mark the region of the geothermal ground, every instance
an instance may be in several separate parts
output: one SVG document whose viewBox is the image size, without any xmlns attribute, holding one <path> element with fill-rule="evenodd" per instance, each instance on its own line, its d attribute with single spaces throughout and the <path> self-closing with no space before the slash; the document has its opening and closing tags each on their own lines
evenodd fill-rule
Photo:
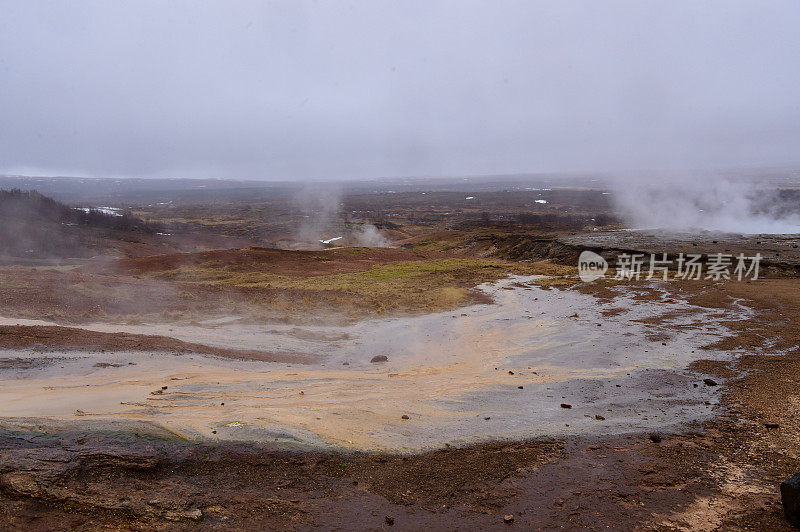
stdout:
<svg viewBox="0 0 800 532">
<path fill-rule="evenodd" d="M 795 235 L 753 236 L 622 231 L 614 220 L 598 229 L 589 223 L 609 214 L 602 194 L 578 189 L 558 191 L 539 204 L 542 192 L 491 195 L 475 212 L 465 210 L 464 193 L 421 200 L 421 194 L 353 194 L 342 199 L 352 217 L 362 205 L 380 204 L 392 220 L 327 221 L 328 232 L 313 240 L 292 241 L 286 228 L 304 218 L 281 212 L 272 220 L 240 203 L 207 206 L 141 207 L 132 210 L 150 224 L 166 224 L 157 233 L 91 233 L 92 250 L 101 236 L 103 253 L 90 257 L 5 257 L 0 274 L 0 523 L 4 528 L 63 529 L 434 529 L 787 529 L 777 485 L 796 471 L 800 449 L 798 409 L 800 294 L 796 268 L 799 256 Z M 608 256 L 622 251 L 762 254 L 766 258 L 762 278 L 755 280 L 599 280 L 585 284 L 577 277 L 577 254 L 586 247 Z M 534 221 L 505 223 L 526 208 L 522 200 L 543 210 Z M 363 234 L 380 243 L 375 231 L 394 248 L 358 247 Z M 340 232 L 350 247 L 329 248 Z"/>
<path fill-rule="evenodd" d="M 477 288 L 494 299 L 494 303 L 462 307 L 457 311 L 362 321 L 349 326 L 240 325 L 236 316 L 191 326 L 151 324 L 132 325 L 88 324 L 79 329 L 112 334 L 157 335 L 223 349 L 271 350 L 303 364 L 202 355 L 178 355 L 155 351 L 56 351 L 45 356 L 27 351 L 6 351 L 0 376 L 5 384 L 0 392 L 6 426 L 14 426 L 14 419 L 44 418 L 61 422 L 87 416 L 96 421 L 147 422 L 187 439 L 255 441 L 310 448 L 417 453 L 450 444 L 467 445 L 495 439 L 525 439 L 576 434 L 617 433 L 651 429 L 671 430 L 685 423 L 708 419 L 716 399 L 712 387 L 694 387 L 696 378 L 682 370 L 695 360 L 712 357 L 725 359 L 727 354 L 700 350 L 715 339 L 732 334 L 721 321 L 749 318 L 751 312 L 743 306 L 734 312 L 713 311 L 669 298 L 667 288 L 619 289 L 619 295 L 604 303 L 577 291 L 539 288 L 536 277 L 515 276 Z M 47 326 L 47 322 L 5 318 L 0 325 Z M 656 306 L 635 296 L 650 292 L 661 302 Z"/>
</svg>

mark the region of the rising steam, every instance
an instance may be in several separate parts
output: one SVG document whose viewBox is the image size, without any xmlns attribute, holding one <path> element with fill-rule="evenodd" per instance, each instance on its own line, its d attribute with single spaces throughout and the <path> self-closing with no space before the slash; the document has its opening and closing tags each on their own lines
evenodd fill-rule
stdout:
<svg viewBox="0 0 800 532">
<path fill-rule="evenodd" d="M 339 209 L 341 194 L 340 189 L 329 186 L 314 186 L 308 185 L 299 190 L 293 197 L 293 204 L 300 212 L 303 219 L 296 231 L 294 236 L 297 241 L 313 244 L 317 244 L 325 238 L 332 238 L 328 235 L 340 218 Z"/>
<path fill-rule="evenodd" d="M 749 179 L 711 176 L 692 176 L 688 179 L 662 175 L 657 177 L 637 178 L 625 177 L 616 182 L 613 198 L 619 212 L 634 228 L 654 228 L 678 231 L 715 231 L 748 234 L 787 234 L 800 233 L 800 216 L 797 191 L 785 190 Z"/>
<path fill-rule="evenodd" d="M 294 235 L 295 240 L 307 247 L 317 248 L 335 246 L 384 247 L 392 247 L 390 240 L 373 224 L 366 222 L 353 224 L 345 222 L 341 207 L 342 194 L 340 189 L 335 187 L 317 185 L 304 187 L 296 193 L 293 199 L 293 205 L 301 212 L 302 220 Z"/>
<path fill-rule="evenodd" d="M 355 245 L 363 247 L 392 247 L 391 243 L 380 231 L 377 227 L 369 223 L 365 223 L 353 230 L 352 235 L 355 241 Z"/>
</svg>

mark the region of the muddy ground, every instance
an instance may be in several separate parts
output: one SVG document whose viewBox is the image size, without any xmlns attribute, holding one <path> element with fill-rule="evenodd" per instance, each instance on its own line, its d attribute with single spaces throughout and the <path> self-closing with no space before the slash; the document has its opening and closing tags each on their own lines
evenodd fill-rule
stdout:
<svg viewBox="0 0 800 532">
<path fill-rule="evenodd" d="M 754 320 L 729 324 L 738 333 L 715 346 L 745 353 L 732 363 L 714 361 L 695 363 L 700 387 L 707 375 L 722 385 L 722 402 L 715 420 L 687 428 L 679 434 L 649 433 L 486 444 L 411 455 L 277 451 L 256 445 L 194 443 L 105 431 L 38 433 L 35 425 L 23 432 L 4 431 L 0 440 L 0 525 L 35 530 L 74 529 L 330 529 L 467 529 L 512 527 L 528 529 L 787 530 L 777 489 L 780 481 L 800 469 L 800 429 L 796 391 L 800 372 L 800 353 L 797 348 L 800 317 L 800 288 L 795 280 L 777 278 L 750 282 L 674 284 L 674 296 L 714 308 L 729 308 L 740 297 L 758 312 Z M 69 329 L 5 328 L 0 338 L 15 345 L 58 341 L 75 344 Z M 603 298 L 608 287 L 600 283 L 577 287 Z M 100 337 L 84 339 L 93 349 L 103 345 Z"/>
<path fill-rule="evenodd" d="M 588 195 L 587 206 L 550 189 L 521 196 L 516 191 L 470 204 L 463 192 L 436 195 L 381 194 L 377 210 L 374 194 L 348 197 L 346 211 L 369 222 L 402 224 L 404 249 L 285 252 L 260 248 L 181 254 L 226 246 L 203 239 L 210 234 L 231 239 L 231 246 L 271 245 L 289 232 L 281 218 L 264 219 L 264 212 L 236 204 L 218 218 L 219 208 L 190 206 L 141 207 L 136 214 L 168 225 L 168 233 L 150 242 L 126 242 L 120 260 L 34 262 L 17 258 L 0 270 L 0 308 L 4 317 L 55 320 L 61 327 L 13 325 L 0 327 L 0 349 L 31 349 L 28 364 L 47 364 L 62 350 L 156 351 L 181 355 L 198 354 L 304 363 L 281 353 L 224 349 L 162 336 L 91 332 L 68 326 L 86 322 L 140 323 L 144 316 L 169 324 L 257 309 L 256 317 L 286 323 L 309 318 L 297 309 L 313 308 L 328 318 L 430 311 L 483 301 L 468 288 L 513 271 L 561 276 L 566 264 L 572 274 L 579 249 L 756 253 L 781 266 L 755 282 L 671 282 L 668 286 L 673 298 L 733 312 L 739 299 L 757 312 L 752 319 L 725 324 L 736 333 L 711 347 L 740 353 L 732 362 L 698 361 L 692 364 L 698 387 L 713 379 L 720 401 L 713 420 L 683 426 L 680 431 L 496 442 L 408 455 L 280 449 L 257 444 L 181 440 L 165 433 L 95 424 L 83 417 L 52 431 L 32 419 L 24 431 L 0 424 L 0 528 L 31 530 L 127 530 L 286 529 L 395 530 L 445 529 L 788 530 L 780 502 L 778 483 L 800 470 L 800 349 L 800 284 L 794 277 L 800 254 L 794 237 L 752 238 L 710 236 L 697 247 L 694 240 L 677 237 L 665 247 L 664 237 L 613 231 L 585 232 L 606 200 L 599 190 Z M 575 280 L 559 278 L 555 289 L 581 290 L 603 300 L 613 294 L 611 281 L 575 286 Z M 517 215 L 535 211 L 540 217 L 526 227 Z M 655 302 L 662 296 L 644 288 L 640 297 Z M 22 363 L 0 355 L 0 366 Z M 550 214 L 556 224 L 541 229 Z M 542 196 L 549 201 L 546 208 L 535 201 Z"/>
</svg>

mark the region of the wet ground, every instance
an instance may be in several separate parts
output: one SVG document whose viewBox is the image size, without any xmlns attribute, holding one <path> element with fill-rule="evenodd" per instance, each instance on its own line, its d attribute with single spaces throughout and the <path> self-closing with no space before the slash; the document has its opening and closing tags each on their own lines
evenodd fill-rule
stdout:
<svg viewBox="0 0 800 532">
<path fill-rule="evenodd" d="M 293 364 L 224 358 L 208 355 L 136 351 L 42 353 L 29 349 L 5 350 L 0 370 L 3 427 L 58 427 L 91 420 L 95 428 L 106 426 L 207 440 L 251 440 L 291 447 L 408 452 L 494 440 L 629 433 L 651 429 L 678 430 L 686 424 L 711 418 L 719 388 L 702 384 L 702 377 L 686 369 L 694 359 L 729 359 L 732 353 L 699 349 L 730 334 L 723 321 L 748 319 L 752 312 L 740 303 L 726 311 L 695 306 L 672 298 L 655 284 L 646 289 L 661 296 L 642 300 L 634 287 L 620 288 L 612 300 L 601 300 L 576 291 L 540 288 L 535 277 L 513 277 L 479 287 L 494 298 L 495 305 L 477 305 L 452 312 L 364 321 L 345 327 L 257 326 L 239 323 L 236 317 L 187 326 L 160 324 L 130 325 L 97 324 L 85 326 L 91 331 L 160 335 L 214 347 L 277 352 L 307 360 L 311 364 Z M 44 325 L 48 322 L 2 319 L 0 325 Z M 384 362 L 370 362 L 376 356 L 387 357 Z"/>
<path fill-rule="evenodd" d="M 307 440 L 286 437 L 283 444 L 235 441 L 239 430 L 253 430 L 234 416 L 218 421 L 236 399 L 231 382 L 202 375 L 193 385 L 226 393 L 230 401 L 207 396 L 197 405 L 181 404 L 167 395 L 183 381 L 161 384 L 171 373 L 130 374 L 126 356 L 151 356 L 157 361 L 192 361 L 198 372 L 211 365 L 246 382 L 280 387 L 271 372 L 319 371 L 316 389 L 323 395 L 285 393 L 260 399 L 261 408 L 281 409 L 296 416 L 280 427 L 297 427 L 319 412 L 320 397 L 344 397 L 326 371 L 355 372 L 348 384 L 382 397 L 426 404 L 424 400 L 383 386 L 403 363 L 405 345 L 382 339 L 391 349 L 383 365 L 369 363 L 367 349 L 353 351 L 346 367 L 340 358 L 322 356 L 327 347 L 356 345 L 364 332 L 334 328 L 278 327 L 249 328 L 230 319 L 203 326 L 210 342 L 229 333 L 263 348 L 264 338 L 282 338 L 284 348 L 317 354 L 292 365 L 226 358 L 235 353 L 220 349 L 223 357 L 196 355 L 162 339 L 151 344 L 142 336 L 110 335 L 60 327 L 0 327 L 3 340 L 2 388 L 24 386 L 72 359 L 83 364 L 68 383 L 51 374 L 46 380 L 63 390 L 31 389 L 31 408 L 40 408 L 47 392 L 51 413 L 63 407 L 64 415 L 6 419 L 0 426 L 0 528 L 93 530 L 380 529 L 504 529 L 787 530 L 777 485 L 796 471 L 800 459 L 797 388 L 800 371 L 800 283 L 784 278 L 751 282 L 590 283 L 568 291 L 540 289 L 527 280 L 512 280 L 496 290 L 499 304 L 440 315 L 446 335 L 479 311 L 476 343 L 482 328 L 517 331 L 505 340 L 508 366 L 482 366 L 498 378 L 530 379 L 595 368 L 595 378 L 569 378 L 555 385 L 581 383 L 571 409 L 560 409 L 565 435 L 450 447 L 419 453 L 349 452 L 358 447 L 327 443 L 319 434 L 306 430 Z M 88 407 L 76 416 L 69 399 L 82 397 L 80 378 L 103 383 L 100 394 L 128 390 L 142 406 L 117 406 L 121 414 L 97 415 Z M 235 424 L 214 435 L 190 440 L 176 438 L 170 416 L 191 410 L 207 412 L 216 425 Z M 609 414 L 605 420 L 591 419 L 594 407 L 608 396 L 587 393 L 589 383 L 616 395 L 609 399 L 623 405 L 634 403 L 626 395 L 637 396 L 631 433 L 608 434 L 622 429 Z M 564 399 L 533 394 L 529 403 L 510 403 L 512 398 L 525 398 L 530 385 L 491 381 L 504 408 L 522 405 L 515 416 L 527 416 L 525 407 Z M 565 357 L 562 366 L 538 350 L 551 375 L 515 361 L 516 356 L 530 356 L 544 345 Z M 634 361 L 593 351 L 598 335 L 622 351 L 635 351 Z M 676 408 L 661 428 L 650 420 L 659 412 L 658 400 Z M 390 401 L 372 401 L 373 412 L 394 415 Z M 480 388 L 467 388 L 464 372 L 455 372 L 467 398 Z M 171 332 L 195 341 L 198 329 L 176 329 Z M 542 328 L 516 329 L 515 325 L 542 320 Z M 596 428 L 594 435 L 567 435 L 582 427 Z M 375 438 L 397 433 L 378 423 Z M 528 344 L 528 350 L 513 350 L 515 337 Z M 547 312 L 564 327 L 547 328 Z M 694 341 L 710 343 L 713 349 L 696 350 Z M 455 427 L 460 410 L 446 410 Z M 720 386 L 705 386 L 703 378 L 713 378 Z M 14 409 L 27 408 L 22 399 L 15 399 Z M 410 415 L 403 423 L 427 423 Z M 148 345 L 172 346 L 149 353 Z M 405 318 L 373 323 L 411 323 Z M 704 423 L 687 423 L 697 412 Z M 574 317 L 571 301 L 583 305 Z M 120 349 L 133 340 L 138 350 Z M 587 345 L 575 340 L 577 333 L 587 338 Z M 115 406 L 91 400 L 89 406 Z M 90 341 L 78 344 L 76 334 Z M 482 368 L 473 361 L 463 367 Z"/>
<path fill-rule="evenodd" d="M 742 253 L 748 258 L 760 254 L 765 263 L 781 264 L 785 266 L 800 266 L 800 234 L 743 234 L 708 231 L 682 232 L 653 229 L 623 229 L 619 230 L 589 232 L 563 237 L 564 242 L 571 245 L 592 248 L 636 250 L 648 253 L 675 255 L 679 253 L 691 254 L 737 254 Z"/>
</svg>

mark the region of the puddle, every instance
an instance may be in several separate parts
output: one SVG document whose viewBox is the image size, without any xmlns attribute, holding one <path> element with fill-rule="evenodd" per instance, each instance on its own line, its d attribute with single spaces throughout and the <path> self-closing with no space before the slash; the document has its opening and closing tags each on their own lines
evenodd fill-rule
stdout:
<svg viewBox="0 0 800 532">
<path fill-rule="evenodd" d="M 663 430 L 710 417 L 719 389 L 699 386 L 697 377 L 683 370 L 693 359 L 729 356 L 698 349 L 728 333 L 720 321 L 747 317 L 749 311 L 742 306 L 737 315 L 693 306 L 664 294 L 661 302 L 637 300 L 634 292 L 623 292 L 611 302 L 601 303 L 593 297 L 572 291 L 546 290 L 529 283 L 536 278 L 515 276 L 479 288 L 493 296 L 497 304 L 466 307 L 454 312 L 363 321 L 351 326 L 309 327 L 240 324 L 235 317 L 195 326 L 93 324 L 84 328 L 97 331 L 163 335 L 219 347 L 304 353 L 318 361 L 308 366 L 223 359 L 211 356 L 132 352 L 68 353 L 54 362 L 51 352 L 47 364 L 0 364 L 0 398 L 6 423 L 15 418 L 81 419 L 149 422 L 187 437 L 290 442 L 368 450 L 414 451 L 485 440 L 575 434 L 608 434 L 653 428 Z M 42 357 L 33 351 L 6 350 L 2 359 Z M 662 315 L 671 317 L 659 326 L 634 321 Z M 32 320 L 0 319 L 0 324 L 51 324 Z M 389 359 L 381 364 L 369 361 L 379 354 Z"/>
</svg>

